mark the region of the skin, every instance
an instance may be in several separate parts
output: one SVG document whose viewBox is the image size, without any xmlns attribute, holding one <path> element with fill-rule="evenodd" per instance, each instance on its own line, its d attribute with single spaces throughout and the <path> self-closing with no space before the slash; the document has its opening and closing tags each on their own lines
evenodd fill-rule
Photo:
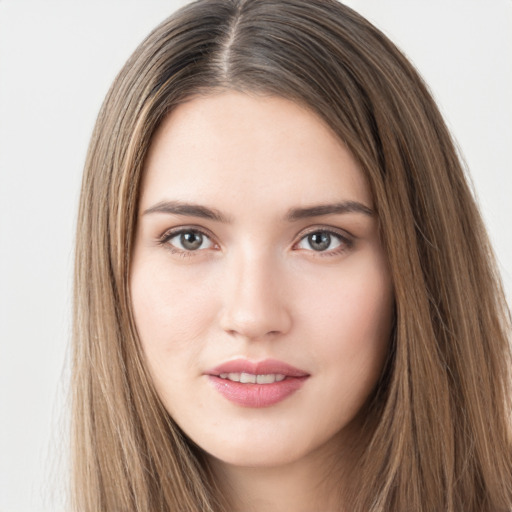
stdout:
<svg viewBox="0 0 512 512">
<path fill-rule="evenodd" d="M 333 506 L 340 473 L 331 471 L 333 464 L 350 471 L 350 458 L 332 457 L 346 447 L 361 418 L 357 416 L 378 382 L 388 349 L 393 313 L 393 290 L 375 214 L 358 210 L 288 219 L 291 209 L 353 201 L 372 211 L 373 206 L 368 184 L 350 152 L 316 115 L 285 98 L 261 97 L 235 92 L 224 92 L 195 98 L 179 106 L 160 126 L 152 141 L 143 182 L 130 282 L 135 320 L 154 384 L 167 410 L 187 435 L 208 454 L 211 464 L 234 510 L 317 510 Z M 212 386 L 204 372 L 226 361 L 242 357 L 257 362 L 271 357 L 292 365 L 311 375 L 298 391 L 271 407 L 249 408 L 231 403 Z M 195 215 L 153 211 L 162 201 L 178 201 L 216 209 L 225 219 L 209 219 Z M 195 250 L 183 245 L 177 229 L 203 231 L 202 244 Z M 332 234 L 320 251 L 308 238 L 309 233 Z"/>
</svg>

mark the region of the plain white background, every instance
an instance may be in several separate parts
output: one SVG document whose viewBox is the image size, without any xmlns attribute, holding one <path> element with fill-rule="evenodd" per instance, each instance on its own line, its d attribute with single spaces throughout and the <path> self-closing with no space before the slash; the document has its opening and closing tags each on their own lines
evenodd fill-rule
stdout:
<svg viewBox="0 0 512 512">
<path fill-rule="evenodd" d="M 105 93 L 118 70 L 147 32 L 186 1 L 175 0 L 150 0 L 100 1 L 0 0 L 0 512 L 39 512 L 64 510 L 59 487 L 66 477 L 66 396 L 67 392 L 74 224 L 83 162 L 95 118 Z M 352 0 L 347 3 L 376 24 L 409 56 L 428 82 L 469 166 L 479 202 L 495 246 L 509 299 L 512 295 L 512 169 L 512 95 L 512 0 Z"/>
</svg>

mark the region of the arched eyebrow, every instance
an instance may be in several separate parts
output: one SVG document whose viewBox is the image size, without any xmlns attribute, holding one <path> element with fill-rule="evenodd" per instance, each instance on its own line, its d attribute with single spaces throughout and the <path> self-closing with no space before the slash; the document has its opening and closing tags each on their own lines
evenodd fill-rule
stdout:
<svg viewBox="0 0 512 512">
<path fill-rule="evenodd" d="M 300 208 L 293 208 L 288 211 L 286 215 L 286 220 L 293 222 L 302 219 L 333 214 L 356 213 L 361 213 L 368 216 L 373 216 L 374 214 L 373 210 L 361 203 L 354 201 L 343 201 L 337 203 L 318 205 Z"/>
<path fill-rule="evenodd" d="M 294 222 L 302 219 L 327 215 L 332 214 L 357 213 L 361 213 L 368 216 L 374 216 L 373 210 L 361 203 L 354 201 L 343 201 L 337 203 L 325 204 L 289 209 L 285 216 L 285 220 L 289 222 Z M 142 215 L 154 213 L 162 213 L 203 218 L 223 223 L 231 223 L 232 219 L 216 209 L 193 203 L 187 203 L 180 201 L 162 201 L 145 210 Z"/>
</svg>

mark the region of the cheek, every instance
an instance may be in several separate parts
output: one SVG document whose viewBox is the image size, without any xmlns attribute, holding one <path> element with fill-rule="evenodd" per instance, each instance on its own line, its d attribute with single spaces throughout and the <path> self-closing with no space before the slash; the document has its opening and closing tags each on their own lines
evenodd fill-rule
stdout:
<svg viewBox="0 0 512 512">
<path fill-rule="evenodd" d="M 323 331 L 326 338 L 332 340 L 334 348 L 343 346 L 356 351 L 366 345 L 365 341 L 370 345 L 387 337 L 392 324 L 393 312 L 393 292 L 391 280 L 383 258 L 374 256 L 370 253 L 366 258 L 353 259 L 353 264 L 348 264 L 329 277 L 321 280 L 321 286 L 314 287 L 310 282 L 303 287 L 315 293 L 304 295 L 301 307 L 305 315 L 309 315 L 312 322 L 316 323 L 319 330 Z"/>
<path fill-rule="evenodd" d="M 338 390 L 339 396 L 344 398 L 345 402 L 352 401 L 355 409 L 362 404 L 375 385 L 381 373 L 388 350 L 393 321 L 393 290 L 387 269 L 380 259 L 355 266 L 348 266 L 337 278 L 325 283 L 322 293 L 318 293 L 309 303 L 315 305 L 311 310 L 311 325 L 316 328 L 318 344 L 314 354 L 322 364 L 321 373 L 325 372 L 331 386 Z"/>
<path fill-rule="evenodd" d="M 151 367 L 164 367 L 169 368 L 175 365 L 193 363 L 194 357 L 200 349 L 210 325 L 213 312 L 213 299 L 207 287 L 198 287 L 196 279 L 178 278 L 179 273 L 171 272 L 168 265 L 154 262 L 134 264 L 131 279 L 131 294 L 135 321 L 143 348 Z"/>
<path fill-rule="evenodd" d="M 188 410 L 189 404 L 186 398 L 190 381 L 199 375 L 199 363 L 206 341 L 209 337 L 208 331 L 211 324 L 213 296 L 204 288 L 197 286 L 197 280 L 178 278 L 181 274 L 170 271 L 170 265 L 165 261 L 143 261 L 138 264 L 134 262 L 130 284 L 134 317 L 148 370 L 151 375 L 157 392 L 169 413 L 174 416 L 178 410 Z M 200 395 L 195 400 L 195 412 L 203 407 Z"/>
</svg>

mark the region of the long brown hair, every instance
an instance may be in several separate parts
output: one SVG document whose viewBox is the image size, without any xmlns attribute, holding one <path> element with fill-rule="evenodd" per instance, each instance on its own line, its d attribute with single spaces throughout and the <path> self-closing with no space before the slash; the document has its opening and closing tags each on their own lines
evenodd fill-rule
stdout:
<svg viewBox="0 0 512 512">
<path fill-rule="evenodd" d="M 132 315 L 128 284 L 132 246 L 144 160 L 155 129 L 174 107 L 192 96 L 228 89 L 282 96 L 308 107 L 325 121 L 353 153 L 371 186 L 395 290 L 396 311 L 395 328 L 388 363 L 369 408 L 368 435 L 358 466 L 352 475 L 354 492 L 345 492 L 347 510 L 364 512 L 405 511 L 487 512 L 512 509 L 511 388 L 510 320 L 488 239 L 449 133 L 423 81 L 397 48 L 378 30 L 352 10 L 333 0 L 200 0 L 181 9 L 148 35 L 120 72 L 103 105 L 92 137 L 85 168 L 77 229 L 73 356 L 72 507 L 79 512 L 118 511 L 219 511 L 224 508 L 200 449 L 192 444 L 165 411 L 149 379 Z"/>
</svg>

